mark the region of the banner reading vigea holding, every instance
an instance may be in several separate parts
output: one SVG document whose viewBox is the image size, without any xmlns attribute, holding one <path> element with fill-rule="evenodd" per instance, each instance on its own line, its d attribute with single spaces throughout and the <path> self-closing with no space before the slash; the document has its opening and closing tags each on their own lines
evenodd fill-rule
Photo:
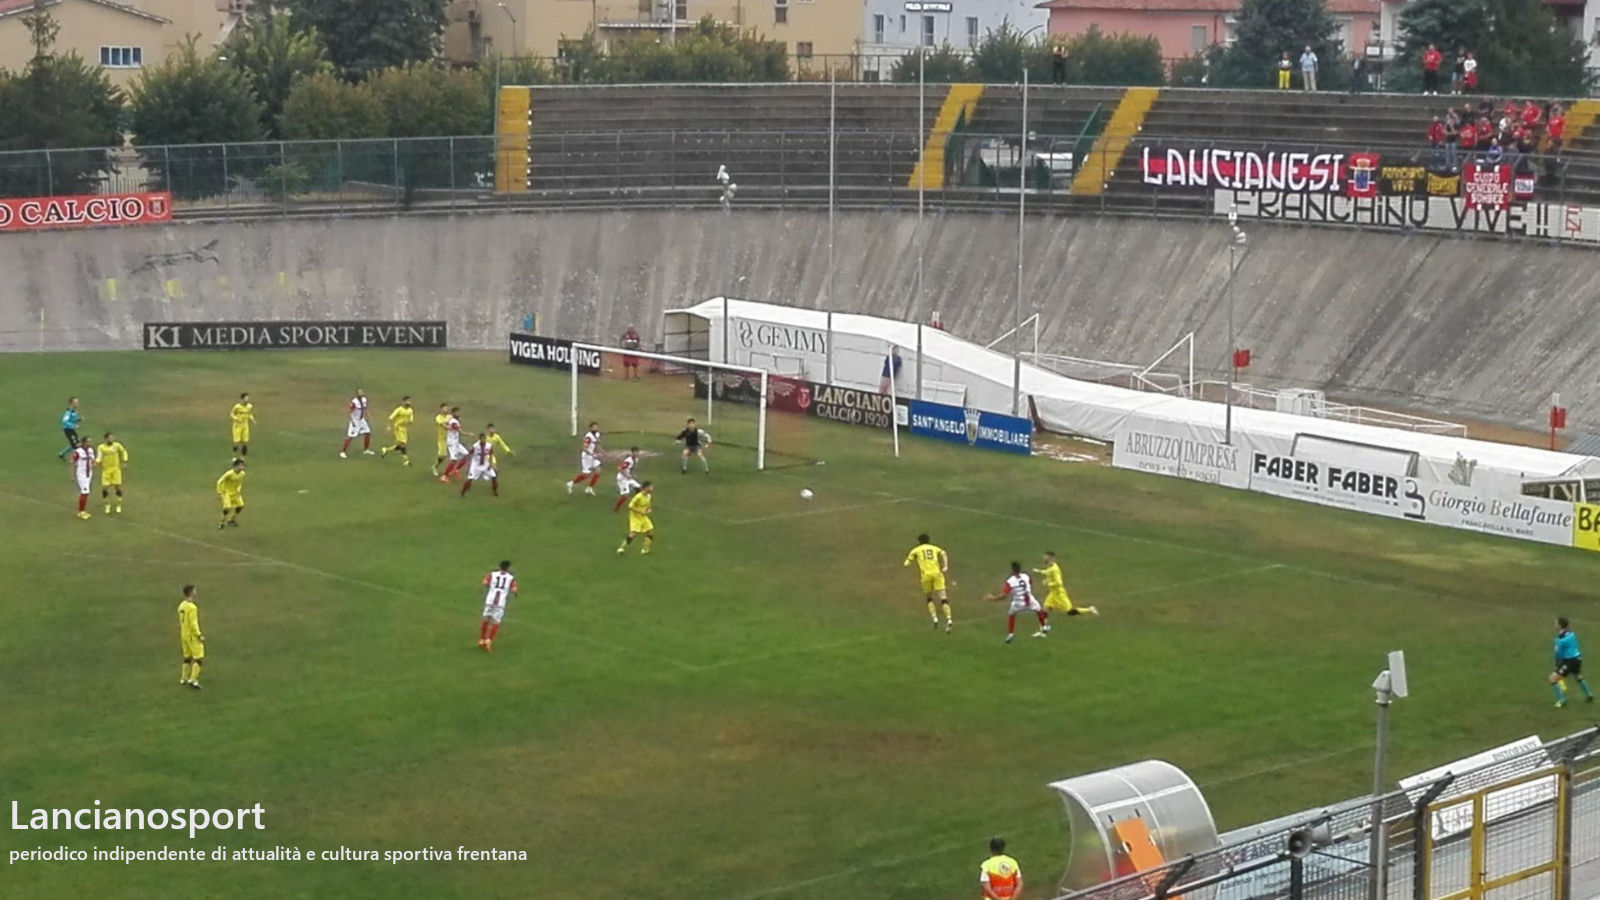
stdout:
<svg viewBox="0 0 1600 900">
<path fill-rule="evenodd" d="M 1514 488 L 1500 488 L 1438 480 L 1416 474 L 1381 471 L 1354 459 L 1360 450 L 1352 445 L 1348 464 L 1338 461 L 1337 441 L 1318 441 L 1316 458 L 1295 452 L 1296 440 L 1272 435 L 1253 434 L 1234 427 L 1231 445 L 1223 443 L 1220 431 L 1188 423 L 1130 415 L 1115 434 L 1112 461 L 1115 466 L 1205 482 L 1376 515 L 1565 546 L 1574 544 L 1575 515 L 1574 504 L 1520 495 Z M 1300 438 L 1316 438 L 1315 423 L 1310 420 Z"/>
<path fill-rule="evenodd" d="M 565 370 L 571 370 L 574 341 L 512 332 L 509 336 L 509 361 L 514 364 L 529 365 Z M 590 349 L 578 350 L 578 371 L 583 374 L 598 375 L 601 371 L 601 351 Z"/>
<path fill-rule="evenodd" d="M 909 429 L 912 433 L 968 445 L 1027 455 L 1031 453 L 1032 422 L 1028 419 L 925 401 L 912 400 L 907 403 L 909 410 Z"/>
<path fill-rule="evenodd" d="M 447 346 L 447 322 L 412 322 L 306 321 L 299 322 L 146 323 L 143 327 L 143 348 L 150 350 L 357 348 L 418 348 L 441 349 Z"/>
</svg>

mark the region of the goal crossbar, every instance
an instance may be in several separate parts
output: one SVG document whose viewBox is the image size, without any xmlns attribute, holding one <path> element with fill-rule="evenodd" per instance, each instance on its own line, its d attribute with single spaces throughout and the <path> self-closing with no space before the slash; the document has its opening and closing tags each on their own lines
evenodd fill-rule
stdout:
<svg viewBox="0 0 1600 900">
<path fill-rule="evenodd" d="M 766 447 L 769 392 L 768 372 L 762 369 L 652 352 L 578 342 L 573 342 L 570 354 L 570 418 L 571 436 L 576 437 L 579 433 L 579 380 L 582 375 L 579 359 L 587 353 L 607 354 L 661 362 L 682 367 L 688 370 L 724 371 L 759 378 L 759 398 L 757 406 L 757 435 L 756 462 L 758 471 L 766 468 Z M 711 424 L 713 420 L 715 385 L 708 381 L 706 385 L 706 423 Z"/>
</svg>

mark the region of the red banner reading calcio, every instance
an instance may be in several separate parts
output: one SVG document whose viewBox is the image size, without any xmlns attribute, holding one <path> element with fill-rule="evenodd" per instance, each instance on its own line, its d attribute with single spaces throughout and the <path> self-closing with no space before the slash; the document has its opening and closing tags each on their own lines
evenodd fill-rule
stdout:
<svg viewBox="0 0 1600 900">
<path fill-rule="evenodd" d="M 0 197 L 0 232 L 131 225 L 170 222 L 172 214 L 170 192 L 151 192 L 147 193 L 112 195 L 84 195 L 17 199 Z"/>
</svg>

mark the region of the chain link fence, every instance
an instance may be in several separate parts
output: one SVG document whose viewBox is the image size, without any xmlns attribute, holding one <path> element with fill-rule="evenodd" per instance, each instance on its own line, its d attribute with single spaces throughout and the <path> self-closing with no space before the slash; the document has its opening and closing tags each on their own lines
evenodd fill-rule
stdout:
<svg viewBox="0 0 1600 900">
<path fill-rule="evenodd" d="M 1375 798 L 1364 796 L 1232 834 L 1222 847 L 1086 889 L 1059 893 L 1058 900 L 1370 900 L 1582 900 L 1600 892 L 1600 730 L 1592 728 L 1507 757 Z M 1380 822 L 1386 839 L 1380 896 L 1370 862 L 1373 820 Z M 1291 835 L 1306 842 L 1302 853 L 1290 850 Z"/>
</svg>

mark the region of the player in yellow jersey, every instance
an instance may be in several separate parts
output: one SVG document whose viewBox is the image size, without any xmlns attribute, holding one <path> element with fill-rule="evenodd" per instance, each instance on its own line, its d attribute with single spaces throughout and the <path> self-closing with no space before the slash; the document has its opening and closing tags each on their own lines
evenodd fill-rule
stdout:
<svg viewBox="0 0 1600 900">
<path fill-rule="evenodd" d="M 108 432 L 104 436 L 103 443 L 96 448 L 96 462 L 101 468 L 102 497 L 105 514 L 121 513 L 123 497 L 123 471 L 128 464 L 129 456 L 127 450 L 121 442 L 117 441 L 113 433 Z M 114 503 L 111 497 L 113 491 L 116 497 Z"/>
<path fill-rule="evenodd" d="M 1044 567 L 1033 570 L 1034 574 L 1042 576 L 1047 592 L 1043 607 L 1048 611 L 1060 611 L 1067 615 L 1098 615 L 1099 611 L 1096 606 L 1075 607 L 1071 601 L 1064 586 L 1061 570 L 1054 551 L 1044 553 Z"/>
<path fill-rule="evenodd" d="M 909 567 L 915 562 L 919 571 L 921 589 L 925 596 L 929 613 L 935 628 L 939 626 L 938 611 L 941 607 L 944 614 L 946 634 L 950 632 L 953 626 L 952 611 L 946 592 L 946 575 L 948 571 L 948 556 L 943 549 L 931 543 L 928 534 L 918 534 L 918 543 L 907 555 L 902 567 Z"/>
<path fill-rule="evenodd" d="M 407 447 L 408 441 L 409 429 L 415 418 L 415 413 L 411 403 L 411 399 L 408 395 L 403 397 L 401 403 L 388 416 L 390 429 L 395 439 L 394 445 L 380 448 L 380 455 L 385 458 L 389 452 L 394 451 L 403 457 L 405 466 L 411 465 Z"/>
<path fill-rule="evenodd" d="M 508 456 L 516 456 L 514 452 L 503 438 L 496 431 L 493 423 L 489 423 L 486 427 L 485 434 L 485 440 L 493 447 L 497 464 L 499 455 L 502 451 Z"/>
<path fill-rule="evenodd" d="M 451 417 L 449 403 L 441 403 L 434 419 L 436 426 L 436 445 L 437 454 L 436 461 L 432 469 L 432 475 L 439 476 L 439 466 L 445 463 L 449 454 L 448 443 L 448 424 Z"/>
<path fill-rule="evenodd" d="M 178 607 L 178 614 L 182 660 L 180 675 L 180 685 L 201 689 L 199 679 L 205 654 L 204 639 L 198 620 L 198 611 L 195 601 L 195 586 L 191 584 L 182 587 L 183 598 Z"/>
<path fill-rule="evenodd" d="M 232 408 L 230 412 L 232 439 L 232 450 L 239 457 L 247 456 L 251 425 L 254 421 L 253 404 L 250 400 L 250 394 L 242 392 L 239 400 Z"/>
<path fill-rule="evenodd" d="M 245 476 L 245 462 L 241 459 L 235 457 L 230 468 L 219 477 L 216 483 L 216 490 L 221 501 L 222 518 L 218 525 L 219 529 L 230 525 L 237 526 L 239 513 L 244 509 L 243 490 L 243 483 Z"/>
<path fill-rule="evenodd" d="M 628 546 L 636 536 L 643 535 L 643 547 L 640 554 L 650 554 L 654 537 L 653 523 L 650 517 L 652 506 L 653 487 L 651 481 L 644 481 L 628 503 L 628 529 L 624 542 L 616 549 L 619 555 L 624 554 Z"/>
</svg>

